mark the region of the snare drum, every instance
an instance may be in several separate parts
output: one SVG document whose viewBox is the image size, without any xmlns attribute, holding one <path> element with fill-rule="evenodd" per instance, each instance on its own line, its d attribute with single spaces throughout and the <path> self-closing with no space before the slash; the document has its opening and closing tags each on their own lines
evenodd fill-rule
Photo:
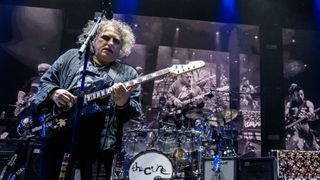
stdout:
<svg viewBox="0 0 320 180">
<path fill-rule="evenodd" d="M 129 173 L 129 180 L 145 180 L 164 179 L 171 179 L 173 175 L 173 166 L 169 158 L 165 155 L 160 152 L 153 150 L 147 150 L 149 151 L 142 152 L 135 156 L 131 163 L 130 162 Z"/>
</svg>

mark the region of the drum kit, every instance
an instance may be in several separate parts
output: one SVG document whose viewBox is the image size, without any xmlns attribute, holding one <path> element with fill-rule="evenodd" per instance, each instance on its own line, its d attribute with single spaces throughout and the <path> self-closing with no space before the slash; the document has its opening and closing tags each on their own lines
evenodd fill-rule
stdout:
<svg viewBox="0 0 320 180">
<path fill-rule="evenodd" d="M 208 109 L 200 108 L 195 108 L 188 111 L 184 114 L 184 121 L 189 123 L 183 123 L 181 128 L 177 129 L 174 122 L 162 123 L 155 129 L 151 129 L 144 125 L 143 120 L 136 120 L 137 126 L 128 130 L 124 130 L 122 155 L 117 158 L 114 167 L 113 179 L 145 180 L 156 179 L 183 179 L 187 177 L 191 177 L 196 179 L 201 177 L 202 168 L 201 163 L 202 158 L 214 157 L 218 154 L 222 157 L 236 156 L 235 149 L 236 131 L 229 125 L 231 121 L 237 117 L 239 111 L 232 109 L 227 109 L 221 112 L 214 112 Z"/>
</svg>

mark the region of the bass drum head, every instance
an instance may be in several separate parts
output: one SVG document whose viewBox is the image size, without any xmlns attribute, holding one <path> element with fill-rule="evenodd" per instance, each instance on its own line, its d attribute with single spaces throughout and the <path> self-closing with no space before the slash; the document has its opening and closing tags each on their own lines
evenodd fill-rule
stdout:
<svg viewBox="0 0 320 180">
<path fill-rule="evenodd" d="M 145 180 L 164 179 L 171 179 L 173 175 L 173 166 L 169 158 L 165 155 L 160 152 L 153 150 L 149 150 L 144 152 L 140 153 L 134 157 L 130 164 L 129 171 L 129 180 Z"/>
</svg>

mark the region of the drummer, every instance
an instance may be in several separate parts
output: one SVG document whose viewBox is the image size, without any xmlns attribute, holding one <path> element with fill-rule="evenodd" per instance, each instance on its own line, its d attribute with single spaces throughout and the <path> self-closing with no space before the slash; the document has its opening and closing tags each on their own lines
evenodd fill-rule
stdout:
<svg viewBox="0 0 320 180">
<path fill-rule="evenodd" d="M 203 98 L 201 97 L 202 93 L 202 91 L 200 87 L 194 83 L 194 79 L 191 73 L 188 73 L 181 75 L 177 80 L 173 82 L 169 88 L 167 106 L 174 110 L 176 119 L 175 120 L 176 125 L 179 130 L 182 126 L 183 125 L 187 125 L 182 123 L 184 117 L 182 115 L 186 113 L 189 110 L 196 107 L 199 108 L 204 106 Z"/>
</svg>

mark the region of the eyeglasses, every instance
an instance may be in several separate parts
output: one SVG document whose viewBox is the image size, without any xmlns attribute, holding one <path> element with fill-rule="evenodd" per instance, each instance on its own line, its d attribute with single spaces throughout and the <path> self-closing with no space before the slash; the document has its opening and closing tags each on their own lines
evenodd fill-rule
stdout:
<svg viewBox="0 0 320 180">
<path fill-rule="evenodd" d="M 114 38 L 116 37 L 111 37 L 107 35 L 102 35 L 101 38 L 108 42 L 109 41 L 112 39 L 112 42 L 116 45 L 120 45 L 121 43 L 120 39 Z"/>
</svg>

